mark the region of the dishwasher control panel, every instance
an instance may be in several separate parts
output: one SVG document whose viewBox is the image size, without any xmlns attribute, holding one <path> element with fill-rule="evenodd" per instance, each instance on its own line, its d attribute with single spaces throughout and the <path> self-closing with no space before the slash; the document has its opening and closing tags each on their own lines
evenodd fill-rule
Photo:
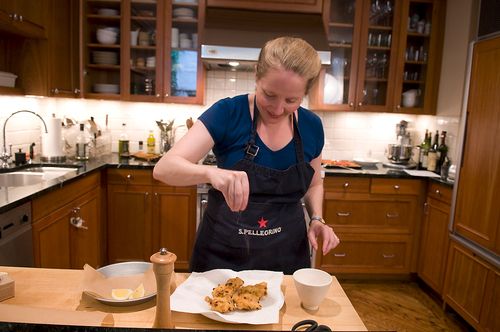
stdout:
<svg viewBox="0 0 500 332">
<path fill-rule="evenodd" d="M 0 241 L 9 237 L 18 231 L 26 225 L 31 225 L 31 203 L 27 202 L 8 211 L 0 214 Z"/>
</svg>

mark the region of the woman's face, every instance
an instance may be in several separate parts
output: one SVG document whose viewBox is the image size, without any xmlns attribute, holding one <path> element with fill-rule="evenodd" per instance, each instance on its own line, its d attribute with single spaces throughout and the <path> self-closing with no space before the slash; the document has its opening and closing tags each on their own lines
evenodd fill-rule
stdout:
<svg viewBox="0 0 500 332">
<path fill-rule="evenodd" d="M 306 88 L 307 80 L 292 71 L 288 71 L 281 69 L 271 69 L 260 79 L 256 83 L 256 95 L 258 108 L 263 121 L 273 123 L 278 122 L 294 112 L 300 105 L 305 94 Z"/>
</svg>

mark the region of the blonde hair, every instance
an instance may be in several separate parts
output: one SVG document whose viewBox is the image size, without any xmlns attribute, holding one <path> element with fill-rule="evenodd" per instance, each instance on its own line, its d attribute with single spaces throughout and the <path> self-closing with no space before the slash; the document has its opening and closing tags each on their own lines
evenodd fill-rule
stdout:
<svg viewBox="0 0 500 332">
<path fill-rule="evenodd" d="M 292 71 L 307 80 L 305 95 L 307 94 L 314 83 L 318 78 L 321 67 L 321 60 L 316 50 L 311 45 L 301 38 L 287 37 L 278 37 L 278 38 L 268 41 L 261 50 L 256 67 L 256 76 L 257 80 L 266 75 L 269 69 L 275 69 L 280 67 Z"/>
</svg>

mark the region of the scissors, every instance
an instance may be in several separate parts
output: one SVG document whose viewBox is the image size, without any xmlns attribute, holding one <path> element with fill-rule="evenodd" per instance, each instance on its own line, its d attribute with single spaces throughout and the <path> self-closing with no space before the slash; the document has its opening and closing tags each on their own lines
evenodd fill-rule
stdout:
<svg viewBox="0 0 500 332">
<path fill-rule="evenodd" d="M 308 331 L 319 332 L 330 332 L 332 331 L 328 326 L 324 325 L 320 325 L 314 320 L 303 320 L 298 322 L 293 326 L 291 331 L 305 331 L 310 332 Z"/>
</svg>

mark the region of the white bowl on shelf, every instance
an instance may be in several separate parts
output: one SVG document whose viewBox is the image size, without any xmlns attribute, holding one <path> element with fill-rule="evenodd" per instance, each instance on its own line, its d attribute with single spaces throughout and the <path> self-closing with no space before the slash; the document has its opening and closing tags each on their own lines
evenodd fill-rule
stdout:
<svg viewBox="0 0 500 332">
<path fill-rule="evenodd" d="M 117 84 L 110 84 L 96 83 L 98 84 L 94 84 L 93 87 L 94 92 L 99 93 L 103 93 L 118 94 L 120 89 L 119 85 Z"/>
<path fill-rule="evenodd" d="M 117 9 L 107 8 L 100 8 L 97 10 L 97 14 L 103 16 L 117 16 L 119 15 L 119 11 Z"/>
<path fill-rule="evenodd" d="M 96 34 L 97 40 L 99 43 L 104 44 L 114 44 L 117 42 L 118 38 L 118 33 L 110 30 L 100 29 L 98 29 Z"/>
<path fill-rule="evenodd" d="M 187 8 L 181 7 L 173 10 L 173 16 L 177 18 L 181 17 L 190 18 L 194 17 L 194 10 L 190 8 Z"/>
</svg>

